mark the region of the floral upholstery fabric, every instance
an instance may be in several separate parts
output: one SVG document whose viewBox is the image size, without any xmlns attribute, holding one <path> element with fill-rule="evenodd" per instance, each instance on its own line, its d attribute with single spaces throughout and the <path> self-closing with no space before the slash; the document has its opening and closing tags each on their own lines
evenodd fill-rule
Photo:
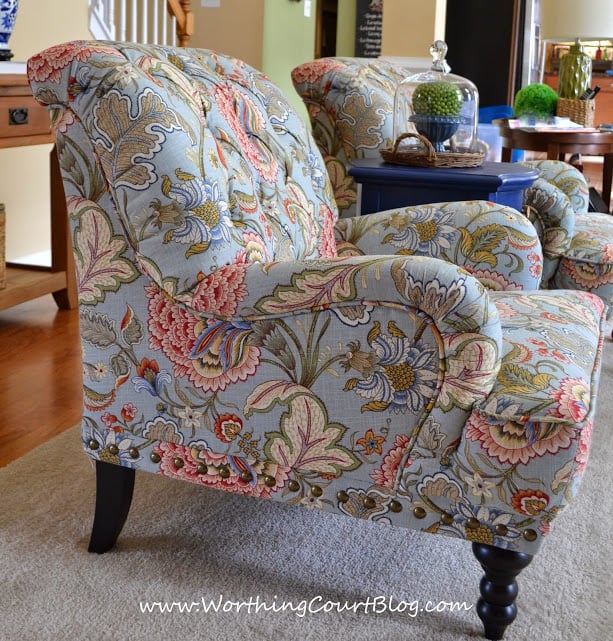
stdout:
<svg viewBox="0 0 613 641">
<path fill-rule="evenodd" d="M 490 290 L 534 290 L 540 287 L 543 264 L 541 247 L 534 227 L 526 217 L 507 206 L 481 201 L 435 203 L 403 208 L 390 212 L 380 212 L 358 217 L 346 217 L 338 220 L 335 228 L 339 253 L 345 253 L 350 249 L 359 254 L 419 255 L 436 257 L 461 266 Z"/>
<path fill-rule="evenodd" d="M 51 111 L 68 206 L 79 289 L 84 375 L 83 445 L 92 458 L 215 488 L 535 553 L 553 520 L 574 495 L 586 464 L 596 400 L 602 341 L 603 302 L 586 292 L 492 291 L 452 261 L 470 253 L 466 237 L 438 241 L 446 260 L 418 254 L 433 248 L 409 243 L 411 210 L 372 215 L 370 232 L 346 222 L 335 226 L 337 213 L 323 160 L 310 134 L 275 86 L 264 75 L 239 61 L 211 51 L 103 42 L 74 42 L 50 48 L 28 60 L 28 74 L 35 97 Z M 528 233 L 511 237 L 496 260 L 509 263 L 509 279 L 541 265 L 527 255 L 540 249 Z M 485 270 L 494 259 L 486 242 L 472 270 Z M 485 203 L 468 203 L 472 215 L 485 215 Z"/>
<path fill-rule="evenodd" d="M 525 192 L 524 201 L 525 209 L 538 231 L 542 244 L 544 258 L 543 269 L 543 286 L 551 288 L 578 289 L 597 293 L 609 307 L 613 302 L 613 216 L 603 213 L 588 212 L 589 188 L 583 174 L 574 167 L 562 161 L 554 160 L 540 160 L 521 163 L 539 170 L 540 176 Z"/>
<path fill-rule="evenodd" d="M 380 158 L 379 149 L 393 144 L 393 107 L 395 90 L 398 83 L 413 72 L 401 65 L 376 59 L 343 57 L 320 58 L 303 64 L 292 70 L 292 81 L 297 92 L 304 102 L 308 112 L 314 138 L 322 153 L 331 181 L 340 216 L 354 216 L 356 212 L 357 190 L 354 178 L 347 173 L 348 164 L 357 159 Z"/>
</svg>

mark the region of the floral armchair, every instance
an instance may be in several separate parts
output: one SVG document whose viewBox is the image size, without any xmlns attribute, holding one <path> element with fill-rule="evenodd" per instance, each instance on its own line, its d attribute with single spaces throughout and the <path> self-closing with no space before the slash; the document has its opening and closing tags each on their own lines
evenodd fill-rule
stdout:
<svg viewBox="0 0 613 641">
<path fill-rule="evenodd" d="M 570 164 L 557 160 L 534 160 L 521 163 L 539 170 L 540 176 L 524 193 L 524 206 L 526 212 L 537 229 L 542 245 L 544 259 L 543 268 L 543 286 L 550 288 L 577 289 L 597 293 L 609 307 L 613 302 L 613 216 L 605 213 L 588 212 L 589 200 L 589 187 L 583 174 Z"/>
<path fill-rule="evenodd" d="M 241 62 L 212 51 L 105 42 L 73 42 L 53 47 L 28 60 L 28 74 L 35 97 L 51 112 L 68 208 L 79 290 L 84 374 L 82 436 L 86 454 L 96 461 L 97 496 L 89 551 L 103 553 L 114 546 L 127 517 L 137 469 L 207 487 L 468 540 L 484 570 L 478 609 L 488 639 L 499 639 L 516 614 L 516 576 L 537 552 L 557 515 L 575 495 L 586 464 L 595 406 L 602 342 L 602 301 L 586 292 L 537 291 L 540 275 L 527 273 L 524 291 L 491 291 L 463 268 L 431 256 L 390 255 L 380 227 L 359 235 L 360 249 L 336 223 L 337 215 L 323 160 L 310 134 L 279 90 L 261 73 Z M 374 222 L 398 218 L 396 231 L 413 233 L 405 210 L 367 217 Z M 524 222 L 518 253 L 526 243 L 538 250 L 535 230 Z M 517 267 L 510 244 L 501 262 Z M 507 210 L 509 224 L 520 215 Z"/>
<path fill-rule="evenodd" d="M 309 61 L 293 69 L 291 74 L 293 85 L 307 108 L 314 138 L 322 154 L 331 180 L 335 198 L 340 215 L 350 217 L 356 215 L 357 187 L 354 178 L 347 173 L 348 165 L 355 159 L 380 158 L 379 149 L 393 144 L 393 107 L 396 85 L 413 71 L 399 64 L 378 59 L 343 57 L 332 57 Z"/>
</svg>

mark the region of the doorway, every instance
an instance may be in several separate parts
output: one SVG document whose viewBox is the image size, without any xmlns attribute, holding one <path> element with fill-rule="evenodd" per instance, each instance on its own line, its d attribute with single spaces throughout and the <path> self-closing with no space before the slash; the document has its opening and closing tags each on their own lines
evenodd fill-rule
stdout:
<svg viewBox="0 0 613 641">
<path fill-rule="evenodd" d="M 337 23 L 338 21 L 338 0 L 317 0 L 315 49 L 314 58 L 331 57 L 336 56 Z"/>
</svg>

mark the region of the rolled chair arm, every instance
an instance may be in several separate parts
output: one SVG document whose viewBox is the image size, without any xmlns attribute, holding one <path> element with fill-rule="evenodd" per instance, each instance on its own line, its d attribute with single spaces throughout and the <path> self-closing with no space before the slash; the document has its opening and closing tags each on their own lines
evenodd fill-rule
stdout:
<svg viewBox="0 0 613 641">
<path fill-rule="evenodd" d="M 585 177 L 577 168 L 564 161 L 558 160 L 543 159 L 539 160 L 522 161 L 521 164 L 538 170 L 541 178 L 553 184 L 564 192 L 569 199 L 572 206 L 575 212 L 587 212 L 589 205 L 589 187 Z"/>
<path fill-rule="evenodd" d="M 575 213 L 569 199 L 561 189 L 544 179 L 538 178 L 524 193 L 524 211 L 535 227 L 541 240 L 544 261 L 543 268 L 543 282 L 545 286 L 555 274 L 561 257 L 568 253 L 575 231 Z"/>
<path fill-rule="evenodd" d="M 540 287 L 542 266 L 542 252 L 536 228 L 521 214 L 510 207 L 485 201 L 462 201 L 419 205 L 357 217 L 338 219 L 335 229 L 337 244 L 340 254 L 355 253 L 368 255 L 385 254 L 433 256 L 463 267 L 489 288 L 495 290 L 536 290 Z"/>
</svg>

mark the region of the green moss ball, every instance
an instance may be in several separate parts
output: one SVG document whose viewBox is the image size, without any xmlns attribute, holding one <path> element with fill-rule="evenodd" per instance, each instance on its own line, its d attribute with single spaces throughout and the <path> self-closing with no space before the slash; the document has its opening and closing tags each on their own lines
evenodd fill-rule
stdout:
<svg viewBox="0 0 613 641">
<path fill-rule="evenodd" d="M 516 117 L 534 117 L 540 119 L 547 119 L 553 117 L 556 113 L 558 96 L 554 89 L 547 85 L 542 83 L 537 83 L 528 85 L 517 92 L 514 103 L 514 113 Z"/>
<path fill-rule="evenodd" d="M 461 90 L 455 85 L 446 81 L 436 81 L 418 85 L 415 89 L 412 96 L 412 102 L 413 112 L 418 115 L 455 116 L 459 114 L 462 108 L 463 98 Z"/>
</svg>

